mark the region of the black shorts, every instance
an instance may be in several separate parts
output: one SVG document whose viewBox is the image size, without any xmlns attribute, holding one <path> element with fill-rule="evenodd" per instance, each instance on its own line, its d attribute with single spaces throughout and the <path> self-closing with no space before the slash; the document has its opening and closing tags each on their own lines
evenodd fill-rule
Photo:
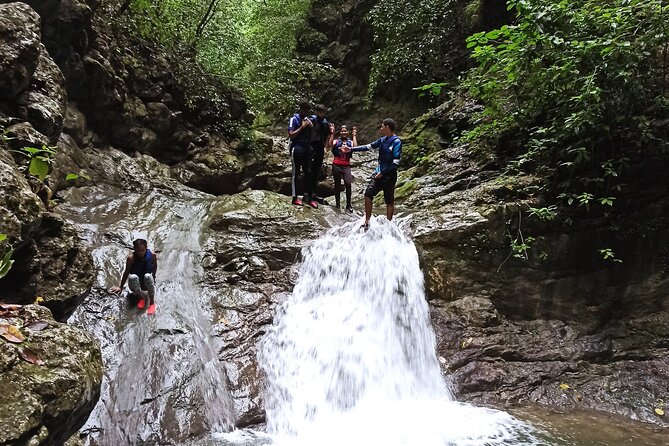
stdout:
<svg viewBox="0 0 669 446">
<path fill-rule="evenodd" d="M 368 184 L 364 196 L 372 199 L 382 190 L 384 194 L 384 202 L 387 204 L 394 204 L 394 192 L 397 179 L 397 170 L 385 174 L 384 173 L 380 179 L 371 178 Z"/>
</svg>

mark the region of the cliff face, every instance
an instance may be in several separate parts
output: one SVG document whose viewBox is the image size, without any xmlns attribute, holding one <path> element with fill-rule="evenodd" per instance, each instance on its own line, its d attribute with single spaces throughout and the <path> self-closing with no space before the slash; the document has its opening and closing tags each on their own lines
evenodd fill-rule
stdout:
<svg viewBox="0 0 669 446">
<path fill-rule="evenodd" d="M 414 236 L 420 255 L 438 339 L 438 352 L 444 359 L 444 371 L 451 376 L 459 398 L 487 404 L 510 404 L 537 403 L 562 410 L 584 408 L 619 414 L 667 427 L 666 420 L 654 412 L 662 403 L 668 379 L 669 337 L 663 328 L 667 323 L 667 251 L 669 232 L 666 172 L 669 158 L 633 159 L 626 179 L 628 192 L 619 198 L 618 210 L 610 215 L 581 213 L 577 218 L 547 222 L 528 216 L 528 207 L 541 207 L 540 195 L 535 193 L 542 180 L 529 175 L 513 177 L 501 175 L 505 158 L 488 153 L 485 159 L 469 146 L 455 142 L 477 104 L 456 98 L 408 125 L 403 139 L 408 158 L 421 154 L 404 172 L 400 188 L 404 208 L 421 209 L 413 214 Z M 511 240 L 521 235 L 529 246 L 525 256 L 511 246 Z M 610 246 L 622 262 L 604 260 L 598 249 Z"/>
</svg>

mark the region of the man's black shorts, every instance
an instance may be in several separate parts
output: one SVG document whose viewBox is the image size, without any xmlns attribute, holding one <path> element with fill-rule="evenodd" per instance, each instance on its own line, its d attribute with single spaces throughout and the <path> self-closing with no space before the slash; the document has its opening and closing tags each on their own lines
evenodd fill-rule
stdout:
<svg viewBox="0 0 669 446">
<path fill-rule="evenodd" d="M 371 178 L 367 186 L 365 193 L 365 197 L 372 198 L 382 190 L 384 193 L 384 200 L 386 204 L 394 204 L 394 192 L 397 179 L 397 171 L 395 170 L 384 174 L 380 179 Z"/>
</svg>

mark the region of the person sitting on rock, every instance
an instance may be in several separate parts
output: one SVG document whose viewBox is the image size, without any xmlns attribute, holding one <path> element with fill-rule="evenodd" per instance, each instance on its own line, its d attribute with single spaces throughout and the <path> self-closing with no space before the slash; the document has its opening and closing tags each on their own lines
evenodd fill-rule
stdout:
<svg viewBox="0 0 669 446">
<path fill-rule="evenodd" d="M 131 292 L 138 297 L 137 308 L 142 309 L 146 307 L 147 299 L 149 304 L 147 314 L 152 315 L 156 312 L 155 297 L 155 277 L 157 269 L 157 255 L 148 249 L 146 239 L 138 237 L 133 242 L 133 252 L 128 255 L 125 267 L 119 287 L 112 287 L 110 291 L 117 294 L 121 292 L 127 279 Z"/>
<path fill-rule="evenodd" d="M 352 151 L 366 151 L 372 149 L 379 149 L 378 165 L 368 184 L 365 193 L 365 217 L 364 228 L 368 229 L 372 211 L 372 201 L 374 197 L 378 192 L 383 191 L 386 205 L 386 213 L 388 221 L 392 220 L 394 212 L 394 192 L 397 179 L 397 171 L 400 161 L 402 150 L 402 142 L 395 133 L 395 129 L 396 125 L 394 120 L 390 118 L 386 118 L 382 122 L 379 129 L 382 137 L 370 144 L 362 146 L 355 146 L 350 149 Z"/>
<path fill-rule="evenodd" d="M 351 202 L 352 190 L 352 175 L 350 162 L 352 155 L 350 148 L 357 145 L 357 130 L 354 126 L 351 134 L 353 139 L 349 139 L 349 132 L 347 126 L 343 125 L 340 127 L 338 140 L 334 141 L 335 129 L 335 124 L 330 124 L 330 136 L 327 147 L 331 147 L 333 155 L 333 161 L 332 168 L 334 181 L 335 197 L 335 206 L 340 209 L 340 201 L 341 181 L 343 177 L 346 193 L 346 211 L 353 213 Z"/>
</svg>

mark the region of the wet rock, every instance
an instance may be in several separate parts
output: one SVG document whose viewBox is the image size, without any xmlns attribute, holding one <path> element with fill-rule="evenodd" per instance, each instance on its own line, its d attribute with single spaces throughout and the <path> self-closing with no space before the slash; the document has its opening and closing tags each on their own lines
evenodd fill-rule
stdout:
<svg viewBox="0 0 669 446">
<path fill-rule="evenodd" d="M 17 165 L 7 151 L 0 149 L 0 189 L 4 192 L 0 197 L 0 227 L 2 227 L 2 232 L 8 235 L 10 241 L 15 242 L 20 239 L 23 226 L 35 221 L 44 208 L 40 200 L 31 190 L 26 180 L 23 175 L 19 173 Z"/>
<path fill-rule="evenodd" d="M 259 190 L 250 190 L 228 197 L 221 197 L 218 205 L 212 209 L 208 224 L 208 240 L 204 248 L 210 258 L 205 271 L 205 286 L 211 290 L 216 331 L 223 342 L 220 358 L 224 362 L 230 381 L 238 417 L 237 427 L 258 424 L 264 420 L 263 384 L 265 379 L 257 368 L 256 345 L 273 319 L 275 306 L 286 298 L 296 279 L 295 263 L 302 248 L 326 229 L 344 221 L 349 217 L 326 206 L 313 210 L 291 206 L 289 197 Z"/>
<path fill-rule="evenodd" d="M 0 4 L 0 68 L 0 97 L 7 98 L 13 98 L 28 87 L 38 66 L 38 56 L 42 50 L 40 40 L 40 16 L 25 3 L 17 3 Z"/>
<path fill-rule="evenodd" d="M 78 329 L 54 321 L 46 307 L 27 306 L 17 312 L 17 317 L 13 319 L 17 325 L 23 325 L 21 331 L 27 338 L 22 344 L 12 344 L 0 338 L 0 415 L 0 444 L 62 444 L 82 426 L 98 399 L 102 377 L 102 362 L 99 347 L 89 335 Z M 21 349 L 30 349 L 40 363 L 33 364 L 21 358 Z M 29 321 L 44 321 L 49 325 L 40 331 L 34 331 L 27 327 Z"/>
<path fill-rule="evenodd" d="M 68 105 L 65 116 L 63 132 L 69 135 L 79 145 L 83 144 L 85 135 L 87 130 L 86 117 L 77 107 L 76 103 L 70 102 Z"/>
<path fill-rule="evenodd" d="M 214 195 L 231 194 L 243 191 L 247 188 L 269 190 L 286 194 L 290 194 L 290 183 L 291 167 L 287 149 L 280 142 L 272 140 L 264 136 L 256 135 L 253 140 L 242 145 L 232 146 L 221 141 L 209 141 L 207 146 L 204 150 L 198 151 L 187 161 L 180 163 L 172 168 L 173 175 L 186 185 Z"/>
<path fill-rule="evenodd" d="M 27 121 L 31 123 L 35 129 L 48 137 L 50 141 L 55 142 L 61 133 L 67 104 L 67 94 L 65 90 L 65 80 L 59 68 L 47 53 L 45 48 L 41 47 L 38 63 L 29 87 L 21 95 L 18 101 L 24 104 L 27 110 Z"/>
</svg>

